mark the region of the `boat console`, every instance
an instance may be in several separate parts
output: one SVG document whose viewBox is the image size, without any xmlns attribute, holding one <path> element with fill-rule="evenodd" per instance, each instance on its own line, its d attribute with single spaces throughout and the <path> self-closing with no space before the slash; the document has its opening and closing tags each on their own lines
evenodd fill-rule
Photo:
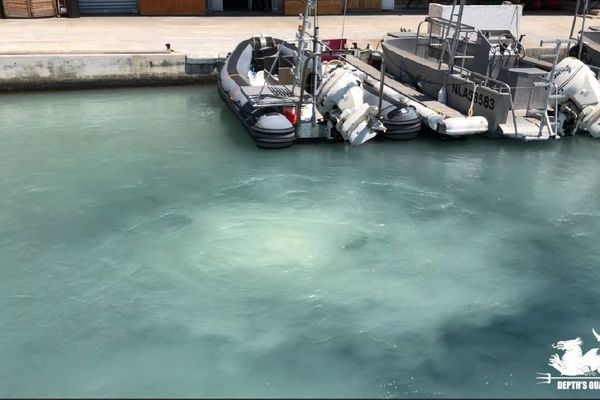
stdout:
<svg viewBox="0 0 600 400">
<path fill-rule="evenodd" d="M 476 31 L 476 38 L 473 47 L 473 62 L 469 65 L 465 64 L 465 66 L 473 71 L 493 78 L 497 78 L 501 70 L 516 67 L 525 54 L 525 50 L 519 41 L 507 30 L 499 31 Z"/>
</svg>

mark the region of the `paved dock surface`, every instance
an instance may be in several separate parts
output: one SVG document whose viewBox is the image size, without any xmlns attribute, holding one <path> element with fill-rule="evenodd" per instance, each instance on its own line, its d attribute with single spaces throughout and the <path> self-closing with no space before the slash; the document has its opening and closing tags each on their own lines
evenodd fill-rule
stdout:
<svg viewBox="0 0 600 400">
<path fill-rule="evenodd" d="M 165 51 L 165 43 L 170 43 L 173 50 L 198 58 L 208 58 L 223 57 L 240 41 L 256 33 L 266 33 L 285 39 L 293 39 L 299 18 L 286 16 L 234 17 L 215 16 L 205 17 L 133 17 L 97 17 L 30 19 L 0 19 L 0 54 L 129 53 L 146 53 Z M 423 20 L 425 14 L 414 14 L 400 15 L 381 14 L 377 15 L 357 15 L 345 16 L 345 34 L 349 43 L 356 42 L 361 46 L 374 45 L 387 33 L 405 28 L 415 31 L 419 22 Z M 562 15 L 551 14 L 547 15 L 523 15 L 521 31 L 525 35 L 524 42 L 526 47 L 537 47 L 542 38 L 566 38 L 570 30 L 572 17 L 566 14 Z M 319 21 L 322 39 L 341 37 L 343 16 L 320 16 Z M 590 20 L 590 24 L 598 24 L 597 20 Z"/>
</svg>

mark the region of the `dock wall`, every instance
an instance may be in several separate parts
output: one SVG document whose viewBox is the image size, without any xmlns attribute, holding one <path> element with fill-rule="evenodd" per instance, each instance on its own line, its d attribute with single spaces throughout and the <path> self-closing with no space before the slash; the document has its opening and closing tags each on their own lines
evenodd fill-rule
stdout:
<svg viewBox="0 0 600 400">
<path fill-rule="evenodd" d="M 131 86 L 166 85 L 196 83 L 214 83 L 217 79 L 216 69 L 219 59 L 196 58 L 180 53 L 163 53 L 115 54 L 58 54 L 24 55 L 0 55 L 0 91 L 54 89 L 100 87 Z"/>
<path fill-rule="evenodd" d="M 217 67 L 220 60 L 216 58 L 205 58 L 173 52 L 149 53 L 71 54 L 52 54 L 16 55 L 6 54 L 0 55 L 0 92 L 31 90 L 64 89 L 137 86 L 153 86 L 204 83 L 211 84 L 217 83 Z M 551 48 L 532 48 L 527 50 L 527 55 L 537 59 L 542 54 L 552 52 Z"/>
</svg>

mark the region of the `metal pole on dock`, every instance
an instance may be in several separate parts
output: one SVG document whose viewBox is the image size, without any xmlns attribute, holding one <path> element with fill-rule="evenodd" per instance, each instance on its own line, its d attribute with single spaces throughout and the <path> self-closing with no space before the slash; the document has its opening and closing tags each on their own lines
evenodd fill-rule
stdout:
<svg viewBox="0 0 600 400">
<path fill-rule="evenodd" d="M 585 28 L 586 16 L 587 14 L 588 0 L 584 0 L 584 9 L 582 15 L 582 28 L 581 32 L 579 36 L 578 59 L 581 59 L 581 57 L 583 46 L 583 32 Z"/>
<path fill-rule="evenodd" d="M 577 0 L 576 2 L 574 18 L 573 19 L 569 37 L 571 39 L 573 39 L 573 35 L 576 23 L 577 18 L 579 13 L 580 5 L 581 0 Z M 585 8 L 587 8 L 587 4 L 586 3 Z"/>
<path fill-rule="evenodd" d="M 342 25 L 342 29 L 340 38 L 343 39 L 344 37 L 345 25 L 345 21 L 347 9 L 347 6 L 348 0 L 345 0 L 344 3 L 344 7 Z"/>
<path fill-rule="evenodd" d="M 381 57 L 380 76 L 379 96 L 378 103 L 378 111 L 377 118 L 380 119 L 381 117 L 382 110 L 383 94 L 384 90 L 385 68 L 385 60 L 382 52 L 378 51 L 379 50 L 375 50 L 371 53 L 373 54 L 377 54 Z"/>
</svg>

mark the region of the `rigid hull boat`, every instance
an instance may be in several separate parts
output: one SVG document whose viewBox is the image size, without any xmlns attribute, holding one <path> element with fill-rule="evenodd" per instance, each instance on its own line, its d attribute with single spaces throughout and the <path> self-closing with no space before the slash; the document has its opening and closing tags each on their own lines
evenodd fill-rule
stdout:
<svg viewBox="0 0 600 400">
<path fill-rule="evenodd" d="M 600 84 L 588 75 L 593 72 L 577 60 L 568 59 L 558 62 L 561 47 L 571 41 L 554 40 L 543 42 L 553 46 L 554 52 L 546 56 L 551 62 L 536 60 L 525 56 L 525 49 L 509 30 L 481 30 L 461 23 L 463 0 L 457 13 L 452 10 L 450 18 L 428 17 L 420 24 L 416 32 L 389 33 L 384 39 L 382 45 L 388 72 L 400 81 L 409 83 L 425 94 L 438 100 L 467 115 L 484 116 L 488 123 L 488 128 L 484 135 L 492 137 L 508 137 L 529 140 L 543 140 L 556 138 L 583 129 L 595 135 L 596 123 L 600 116 L 595 112 L 600 94 Z M 583 89 L 592 94 L 583 96 L 577 89 Z M 428 25 L 427 33 L 420 32 L 424 23 Z M 575 81 L 586 86 L 572 87 Z M 570 86 L 571 90 L 565 90 L 565 86 Z"/>
</svg>

